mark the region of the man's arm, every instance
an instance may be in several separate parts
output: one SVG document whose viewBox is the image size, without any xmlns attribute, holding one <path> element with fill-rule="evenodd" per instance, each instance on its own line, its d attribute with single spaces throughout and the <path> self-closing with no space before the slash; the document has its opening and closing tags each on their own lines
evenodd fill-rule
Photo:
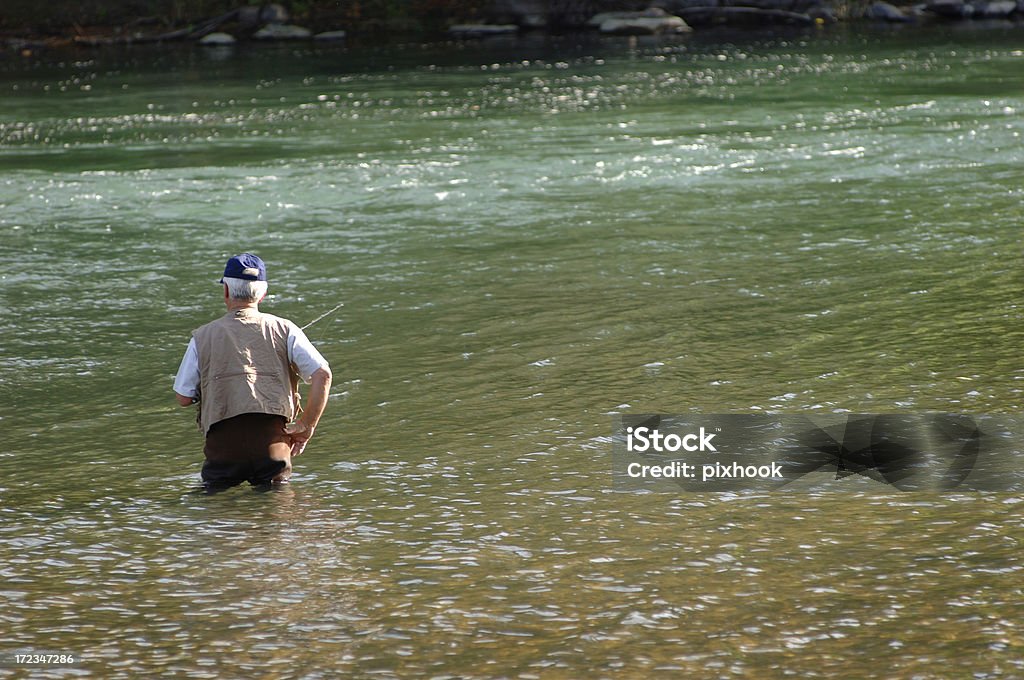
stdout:
<svg viewBox="0 0 1024 680">
<path fill-rule="evenodd" d="M 194 339 L 191 339 L 187 347 L 175 378 L 174 387 L 175 396 L 180 406 L 185 407 L 189 406 L 197 401 L 200 376 L 197 350 Z"/>
<path fill-rule="evenodd" d="M 332 374 L 329 367 L 322 367 L 315 370 L 310 379 L 310 387 L 305 407 L 300 418 L 294 423 L 286 427 L 286 432 L 292 437 L 292 455 L 296 456 L 300 454 L 308 441 L 312 436 L 326 405 L 332 380 Z"/>
</svg>

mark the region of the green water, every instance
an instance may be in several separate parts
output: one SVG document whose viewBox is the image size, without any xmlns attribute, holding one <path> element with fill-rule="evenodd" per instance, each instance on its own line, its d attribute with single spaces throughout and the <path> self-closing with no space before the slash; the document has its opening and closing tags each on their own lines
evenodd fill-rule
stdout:
<svg viewBox="0 0 1024 680">
<path fill-rule="evenodd" d="M 73 668 L 0 668 L 1 677 L 509 677 L 1024 677 L 1023 496 L 1002 494 L 637 495 L 611 492 L 611 415 L 624 412 L 1018 412 L 1022 393 L 1020 227 L 1024 211 L 1024 40 L 1018 32 L 922 30 L 759 35 L 704 34 L 668 43 L 538 38 L 470 46 L 81 52 L 34 61 L 0 60 L 0 584 L 0 649 L 72 653 Z M 174 407 L 170 385 L 191 329 L 222 313 L 218 279 L 225 258 L 247 249 L 268 261 L 272 296 L 262 308 L 304 323 L 343 301 L 346 307 L 308 330 L 336 375 L 328 410 L 289 487 L 265 495 L 243 488 L 209 498 L 196 492 L 202 445 L 190 412 Z"/>
</svg>

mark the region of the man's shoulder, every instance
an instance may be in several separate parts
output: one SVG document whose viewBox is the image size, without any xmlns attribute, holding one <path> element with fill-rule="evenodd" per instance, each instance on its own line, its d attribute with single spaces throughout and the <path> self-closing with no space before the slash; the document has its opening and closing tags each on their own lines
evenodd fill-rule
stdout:
<svg viewBox="0 0 1024 680">
<path fill-rule="evenodd" d="M 192 332 L 192 336 L 195 337 L 206 331 L 215 325 L 218 321 L 222 320 L 219 318 L 208 322 L 196 328 Z"/>
<path fill-rule="evenodd" d="M 202 325 L 193 330 L 192 333 L 193 337 L 218 325 L 222 324 L 228 315 L 225 314 Z"/>
<path fill-rule="evenodd" d="M 273 328 L 284 335 L 291 335 L 300 328 L 292 321 L 283 317 L 263 312 L 260 312 L 258 317 L 260 323 Z M 229 326 L 236 319 L 230 312 L 193 330 L 192 334 L 193 338 L 198 337 L 214 329 Z"/>
<path fill-rule="evenodd" d="M 265 323 L 276 325 L 286 329 L 290 332 L 294 329 L 298 329 L 297 325 L 289 319 L 268 313 L 261 313 L 261 317 Z"/>
</svg>

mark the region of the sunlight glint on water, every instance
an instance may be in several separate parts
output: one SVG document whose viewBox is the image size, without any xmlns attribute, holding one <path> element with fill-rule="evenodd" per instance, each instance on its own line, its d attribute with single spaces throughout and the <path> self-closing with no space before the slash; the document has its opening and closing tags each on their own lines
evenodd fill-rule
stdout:
<svg viewBox="0 0 1024 680">
<path fill-rule="evenodd" d="M 891 411 L 1017 412 L 1020 399 L 1021 76 L 1019 42 L 1012 33 L 917 33 L 710 39 L 663 43 L 525 41 L 464 49 L 191 51 L 78 54 L 62 63 L 0 62 L 0 422 L 7 445 L 0 455 L 0 621 L 7 649 L 68 651 L 95 677 L 218 677 L 219 667 L 280 676 L 513 677 L 646 676 L 657 669 L 711 676 L 865 677 L 865 658 L 884 676 L 1021 675 L 1020 498 L 1010 495 L 640 496 L 610 493 L 610 414 L 618 412 Z M 329 410 L 290 487 L 264 495 L 244 489 L 208 498 L 195 492 L 202 445 L 188 414 L 171 406 L 170 383 L 190 330 L 219 314 L 218 276 L 226 256 L 253 249 L 269 263 L 272 297 L 263 308 L 304 323 L 343 300 L 346 307 L 309 330 L 336 372 Z"/>
</svg>

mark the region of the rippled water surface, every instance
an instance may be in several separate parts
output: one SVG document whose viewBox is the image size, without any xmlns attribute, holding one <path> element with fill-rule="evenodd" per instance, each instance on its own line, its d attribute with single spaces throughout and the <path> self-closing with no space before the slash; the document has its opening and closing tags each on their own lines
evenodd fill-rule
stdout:
<svg viewBox="0 0 1024 680">
<path fill-rule="evenodd" d="M 546 39 L 433 47 L 85 52 L 0 63 L 0 572 L 1 649 L 73 653 L 77 665 L 33 670 L 40 677 L 401 677 L 528 678 L 631 677 L 1024 677 L 1021 494 L 629 494 L 610 491 L 611 416 L 621 412 L 896 411 L 1018 413 L 1022 390 L 1020 234 L 1024 180 L 1024 40 L 1017 31 L 925 31 L 795 34 L 776 38 L 703 33 L 675 43 Z M 254 250 L 268 262 L 272 296 L 262 308 L 305 323 L 343 300 L 345 307 L 308 330 L 336 374 L 330 406 L 289 487 L 265 494 L 242 488 L 211 497 L 196 492 L 202 445 L 189 413 L 172 405 L 171 382 L 190 331 L 222 310 L 216 279 L 227 255 Z"/>
</svg>

